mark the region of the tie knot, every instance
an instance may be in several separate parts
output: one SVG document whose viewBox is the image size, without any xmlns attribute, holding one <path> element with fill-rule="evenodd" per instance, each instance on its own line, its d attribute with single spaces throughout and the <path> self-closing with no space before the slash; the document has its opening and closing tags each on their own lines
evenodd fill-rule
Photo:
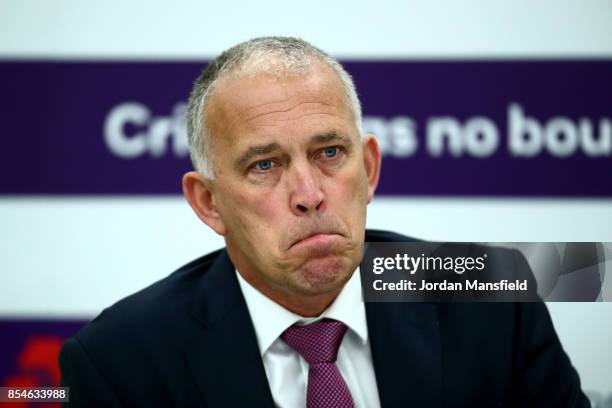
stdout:
<svg viewBox="0 0 612 408">
<path fill-rule="evenodd" d="M 347 326 L 341 322 L 330 319 L 322 319 L 320 321 L 306 325 L 293 325 L 286 330 L 281 336 L 284 341 L 304 358 L 309 364 L 322 363 L 332 363 L 336 361 L 338 350 L 342 341 L 343 337 L 347 330 Z"/>
</svg>

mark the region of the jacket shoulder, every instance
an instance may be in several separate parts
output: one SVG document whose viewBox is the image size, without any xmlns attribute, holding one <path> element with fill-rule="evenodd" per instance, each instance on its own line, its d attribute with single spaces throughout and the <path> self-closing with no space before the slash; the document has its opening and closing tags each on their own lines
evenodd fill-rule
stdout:
<svg viewBox="0 0 612 408">
<path fill-rule="evenodd" d="M 85 347 L 95 344 L 112 343 L 117 339 L 122 338 L 125 345 L 125 335 L 135 339 L 145 335 L 154 335 L 177 329 L 182 323 L 179 317 L 187 319 L 200 283 L 201 279 L 224 250 L 220 249 L 196 259 L 181 267 L 166 277 L 104 309 L 97 317 L 78 332 L 76 336 Z"/>
</svg>

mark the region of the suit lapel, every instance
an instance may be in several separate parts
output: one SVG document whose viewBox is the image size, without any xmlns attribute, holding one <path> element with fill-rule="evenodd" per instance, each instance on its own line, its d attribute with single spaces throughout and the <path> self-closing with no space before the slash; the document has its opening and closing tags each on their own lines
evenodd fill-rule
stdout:
<svg viewBox="0 0 612 408">
<path fill-rule="evenodd" d="M 366 303 L 366 314 L 373 361 L 381 403 L 382 407 L 404 406 L 409 407 L 432 407 L 441 406 L 442 396 L 442 370 L 440 338 L 437 311 L 435 304 L 421 303 Z"/>
<path fill-rule="evenodd" d="M 253 326 L 232 265 L 224 250 L 202 279 L 193 307 L 192 314 L 194 329 L 194 334 L 184 348 L 184 352 L 187 364 L 207 406 L 212 407 L 244 406 L 273 407 L 273 401 L 262 361 Z"/>
</svg>

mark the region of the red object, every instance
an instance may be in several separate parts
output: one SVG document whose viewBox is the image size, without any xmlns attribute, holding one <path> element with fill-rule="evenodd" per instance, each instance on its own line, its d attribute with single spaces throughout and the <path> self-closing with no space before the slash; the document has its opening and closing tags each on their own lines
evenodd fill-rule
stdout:
<svg viewBox="0 0 612 408">
<path fill-rule="evenodd" d="M 16 366 L 18 370 L 15 374 L 6 377 L 3 386 L 6 387 L 60 387 L 60 371 L 58 362 L 58 358 L 63 339 L 55 336 L 31 336 L 27 341 L 16 359 Z M 28 407 L 45 408 L 60 408 L 60 403 L 42 403 L 13 402 L 9 403 L 0 403 L 0 407 L 13 408 L 24 408 Z"/>
</svg>

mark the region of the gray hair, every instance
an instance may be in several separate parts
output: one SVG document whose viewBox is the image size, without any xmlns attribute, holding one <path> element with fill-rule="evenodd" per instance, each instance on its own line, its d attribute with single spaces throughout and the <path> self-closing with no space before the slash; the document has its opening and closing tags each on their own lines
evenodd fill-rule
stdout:
<svg viewBox="0 0 612 408">
<path fill-rule="evenodd" d="M 221 77 L 230 73 L 245 70 L 256 70 L 256 72 L 267 72 L 275 74 L 288 73 L 303 74 L 308 72 L 313 60 L 321 62 L 333 70 L 338 76 L 342 83 L 347 101 L 352 111 L 357 128 L 361 132 L 361 107 L 352 78 L 339 62 L 321 50 L 301 39 L 289 37 L 262 37 L 252 39 L 234 46 L 225 51 L 209 63 L 196 80 L 189 98 L 186 113 L 186 123 L 190 154 L 194 168 L 204 176 L 211 179 L 215 178 L 210 149 L 210 132 L 207 122 L 207 109 L 210 98 L 216 84 Z"/>
</svg>

